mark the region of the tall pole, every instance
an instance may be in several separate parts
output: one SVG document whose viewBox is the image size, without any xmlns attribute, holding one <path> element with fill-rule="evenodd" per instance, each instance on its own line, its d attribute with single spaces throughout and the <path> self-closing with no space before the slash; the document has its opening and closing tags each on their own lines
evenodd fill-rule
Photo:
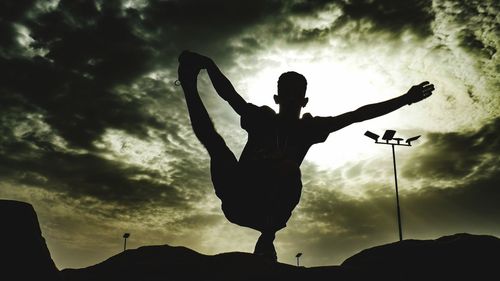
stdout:
<svg viewBox="0 0 500 281">
<path fill-rule="evenodd" d="M 402 233 L 401 218 L 399 200 L 398 188 L 397 179 L 396 163 L 395 152 L 395 146 L 394 144 L 390 145 L 392 146 L 393 164 L 394 168 L 395 186 L 396 193 L 397 213 L 398 222 L 399 236 L 399 240 L 401 241 L 403 240 Z"/>
<path fill-rule="evenodd" d="M 398 223 L 399 237 L 399 241 L 403 241 L 401 218 L 401 213 L 400 211 L 399 196 L 397 178 L 396 162 L 395 151 L 395 146 L 406 146 L 410 147 L 412 142 L 413 142 L 420 138 L 420 135 L 413 137 L 407 139 L 404 144 L 400 142 L 403 141 L 403 138 L 394 138 L 396 130 L 386 130 L 381 139 L 386 141 L 384 142 L 379 141 L 380 136 L 372 132 L 366 131 L 364 135 L 375 141 L 376 144 L 392 145 L 393 162 L 395 183 L 396 197 L 397 217 Z"/>
</svg>

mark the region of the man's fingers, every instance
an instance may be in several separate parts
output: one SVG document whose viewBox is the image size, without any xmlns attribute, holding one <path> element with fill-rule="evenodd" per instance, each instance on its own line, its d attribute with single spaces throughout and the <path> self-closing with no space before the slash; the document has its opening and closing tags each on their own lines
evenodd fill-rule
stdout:
<svg viewBox="0 0 500 281">
<path fill-rule="evenodd" d="M 431 82 L 427 81 L 425 81 L 421 83 L 417 86 L 423 87 Z"/>
<path fill-rule="evenodd" d="M 426 86 L 421 90 L 424 91 L 432 91 L 436 88 L 433 87 L 435 86 L 431 84 L 432 85 Z"/>
<path fill-rule="evenodd" d="M 429 84 L 431 85 L 428 85 L 424 87 L 422 92 L 423 98 L 426 98 L 432 95 L 432 91 L 436 89 L 435 88 L 433 84 Z"/>
</svg>

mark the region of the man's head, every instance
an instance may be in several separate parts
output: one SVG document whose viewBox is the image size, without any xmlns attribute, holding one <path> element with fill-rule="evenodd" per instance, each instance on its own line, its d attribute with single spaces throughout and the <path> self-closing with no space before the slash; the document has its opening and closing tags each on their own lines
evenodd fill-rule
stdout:
<svg viewBox="0 0 500 281">
<path fill-rule="evenodd" d="M 300 113 L 300 109 L 306 105 L 308 101 L 308 98 L 305 98 L 305 94 L 307 87 L 307 82 L 306 78 L 302 75 L 298 73 L 293 71 L 289 71 L 281 74 L 278 80 L 278 95 L 275 95 L 274 98 L 275 102 L 280 105 L 280 113 L 291 114 L 297 113 L 297 118 Z"/>
</svg>

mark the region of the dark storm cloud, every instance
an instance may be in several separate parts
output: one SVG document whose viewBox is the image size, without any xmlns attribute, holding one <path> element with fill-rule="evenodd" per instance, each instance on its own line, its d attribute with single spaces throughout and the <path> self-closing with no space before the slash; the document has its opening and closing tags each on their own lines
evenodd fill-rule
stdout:
<svg viewBox="0 0 500 281">
<path fill-rule="evenodd" d="M 303 16 L 314 16 L 323 11 L 339 9 L 342 14 L 329 26 L 299 29 L 293 28 L 293 21 L 286 24 L 282 23 L 281 28 L 283 32 L 292 31 L 291 41 L 302 42 L 311 42 L 324 39 L 330 34 L 337 36 L 342 36 L 348 39 L 353 35 L 361 35 L 365 36 L 371 33 L 382 32 L 396 36 L 407 30 L 422 37 L 426 37 L 432 35 L 432 30 L 431 25 L 435 15 L 432 8 L 432 0 L 413 0 L 409 1 L 389 0 L 370 1 L 366 0 L 339 1 L 315 0 L 313 1 L 295 1 L 287 5 L 287 12 L 292 15 Z M 344 31 L 340 30 L 349 25 L 348 30 Z M 359 36 L 355 36 L 356 40 L 360 40 Z"/>
<path fill-rule="evenodd" d="M 347 20 L 352 20 L 367 19 L 371 21 L 376 25 L 375 29 L 380 29 L 391 32 L 398 33 L 408 29 L 422 36 L 427 36 L 432 34 L 431 25 L 434 15 L 432 9 L 432 0 L 413 0 L 409 1 L 389 0 L 376 1 L 360 0 L 341 2 L 341 6 Z"/>
<path fill-rule="evenodd" d="M 146 126 L 161 127 L 155 118 L 144 114 L 139 100 L 125 100 L 113 91 L 115 86 L 130 82 L 147 70 L 147 64 L 152 54 L 146 43 L 132 32 L 131 20 L 104 11 L 100 14 L 90 1 L 60 1 L 58 9 L 40 15 L 34 19 L 25 19 L 21 22 L 31 31 L 31 37 L 35 40 L 31 47 L 48 51 L 45 57 L 37 56 L 33 58 L 19 56 L 11 58 L 5 57 L 0 58 L 1 83 L 2 103 L 6 106 L 21 108 L 25 111 L 42 111 L 45 115 L 45 120 L 72 145 L 90 148 L 92 141 L 102 134 L 106 127 L 120 128 L 139 135 L 144 135 Z"/>
<path fill-rule="evenodd" d="M 35 1 L 2 1 L 0 4 L 0 56 L 9 56 L 19 51 L 20 47 L 16 39 L 17 33 L 14 23 L 24 18 L 25 14 L 32 6 Z"/>
<path fill-rule="evenodd" d="M 43 56 L 27 57 L 20 54 L 16 56 L 1 56 L 0 71 L 6 74 L 1 79 L 2 104 L 22 108 L 26 111 L 40 110 L 44 112 L 46 122 L 72 145 L 91 149 L 93 141 L 101 135 L 106 128 L 121 129 L 140 137 L 147 137 L 147 128 L 165 129 L 156 117 L 146 113 L 143 102 L 137 99 L 130 100 L 116 92 L 116 86 L 129 85 L 148 72 L 167 67 L 175 68 L 177 56 L 182 49 L 199 49 L 219 58 L 223 64 L 233 53 L 228 41 L 232 36 L 279 9 L 280 5 L 277 1 L 259 1 L 240 3 L 232 1 L 152 1 L 143 9 L 123 9 L 120 1 L 73 1 L 63 0 L 50 12 L 37 11 L 33 3 L 10 7 L 15 11 L 10 17 L 3 17 L 4 26 L 11 31 L 5 34 L 1 50 L 12 50 L 19 32 L 14 31 L 14 24 L 25 26 L 34 40 L 28 48 L 47 53 Z"/>
<path fill-rule="evenodd" d="M 500 23 L 498 20 L 498 14 L 500 11 L 500 4 L 496 1 L 475 1 L 461 0 L 459 1 L 440 1 L 436 2 L 436 8 L 444 11 L 456 25 L 461 27 L 458 34 L 459 45 L 466 50 L 482 58 L 491 59 L 493 55 L 497 53 L 498 42 L 491 40 L 490 34 L 498 36 L 498 32 L 500 32 Z"/>
<path fill-rule="evenodd" d="M 185 205 L 186 201 L 174 187 L 154 180 L 161 178 L 161 175 L 154 171 L 128 166 L 120 162 L 104 159 L 91 153 L 79 154 L 60 152 L 50 147 L 46 142 L 39 140 L 33 140 L 34 136 L 28 136 L 24 142 L 18 142 L 3 146 L 2 150 L 9 153 L 9 155 L 3 155 L 0 161 L 0 171 L 3 181 L 10 182 L 14 189 L 19 185 L 25 185 L 37 187 L 63 193 L 67 196 L 74 198 L 89 196 L 105 202 L 118 202 L 125 205 L 130 205 L 148 203 L 159 203 L 171 206 L 180 206 Z M 34 143 L 40 149 L 33 149 L 30 144 Z M 141 175 L 142 179 L 133 179 Z"/>
<path fill-rule="evenodd" d="M 432 133 L 425 136 L 428 140 L 426 147 L 427 149 L 419 151 L 412 157 L 412 161 L 407 163 L 402 167 L 403 175 L 410 179 L 426 178 L 439 180 L 440 179 L 455 179 L 459 178 L 465 180 L 467 176 L 477 173 L 480 175 L 489 174 L 493 172 L 498 172 L 500 165 L 500 160 L 498 154 L 500 150 L 500 118 L 497 118 L 475 131 L 471 132 L 459 133 L 455 132 L 442 134 L 438 133 Z"/>
<path fill-rule="evenodd" d="M 126 158 L 130 154 L 141 155 L 147 146 L 134 147 L 118 134 L 113 141 L 118 141 L 127 152 L 115 152 L 116 157 L 110 158 L 105 155 L 113 153 L 107 145 L 100 145 L 92 152 L 68 150 L 54 134 L 34 115 L 27 116 L 18 111 L 10 111 L 4 110 L 1 117 L 0 130 L 2 134 L 0 138 L 0 170 L 3 182 L 14 188 L 20 185 L 42 188 L 75 199 L 90 197 L 108 203 L 115 203 L 125 206 L 146 204 L 150 205 L 175 207 L 188 210 L 190 202 L 202 200 L 210 190 L 208 168 L 203 164 L 205 159 L 200 160 L 195 154 L 201 150 L 200 145 L 193 144 L 179 135 L 179 131 L 186 121 L 173 114 L 165 114 L 159 118 L 168 123 L 167 130 L 159 135 L 165 142 L 156 155 L 147 158 L 147 164 L 138 166 L 127 162 Z M 171 94 L 161 97 L 149 92 L 153 100 L 161 99 L 171 101 L 172 105 L 163 110 L 170 111 L 179 104 L 180 96 Z M 171 161 L 168 170 L 158 170 L 158 164 L 165 158 Z M 148 84 L 153 84 L 157 82 L 146 79 L 140 83 L 146 89 Z"/>
<path fill-rule="evenodd" d="M 221 65 L 232 65 L 238 51 L 231 44 L 231 40 L 243 33 L 256 24 L 270 21 L 283 10 L 283 1 L 267 1 L 263 0 L 253 1 L 240 1 L 222 0 L 202 1 L 188 0 L 186 1 L 151 1 L 141 13 L 144 17 L 144 27 L 153 37 L 154 45 L 160 52 L 162 58 L 177 56 L 182 49 L 189 49 L 207 54 L 216 59 L 217 63 Z M 258 46 L 254 44 L 254 48 Z"/>
</svg>

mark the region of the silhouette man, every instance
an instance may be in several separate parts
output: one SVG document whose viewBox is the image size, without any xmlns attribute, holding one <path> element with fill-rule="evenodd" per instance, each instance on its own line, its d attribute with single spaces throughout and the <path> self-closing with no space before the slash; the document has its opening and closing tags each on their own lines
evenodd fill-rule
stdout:
<svg viewBox="0 0 500 281">
<path fill-rule="evenodd" d="M 216 195 L 221 199 L 223 213 L 230 222 L 257 230 L 261 233 L 253 252 L 273 261 L 277 260 L 276 253 L 273 243 L 277 231 L 285 227 L 292 211 L 299 202 L 302 188 L 300 166 L 309 148 L 314 144 L 324 142 L 330 133 L 352 124 L 384 115 L 406 105 L 423 100 L 432 94 L 434 86 L 427 81 L 412 87 L 406 94 L 383 102 L 364 106 L 356 110 L 333 117 L 314 117 L 307 113 L 300 117 L 301 108 L 306 106 L 308 100 L 305 96 L 307 82 L 304 76 L 295 72 L 286 72 L 279 77 L 277 94 L 273 98 L 279 106 L 279 113 L 266 106 L 259 107 L 244 100 L 236 91 L 211 58 L 189 51 L 183 51 L 179 57 L 178 77 L 183 89 L 193 130 L 197 137 L 209 153 L 211 176 Z M 200 98 L 197 88 L 197 76 L 201 69 L 206 69 L 210 79 L 218 95 L 225 100 L 241 118 L 241 127 L 248 132 L 248 140 L 238 161 L 224 140 L 217 132 Z"/>
</svg>

